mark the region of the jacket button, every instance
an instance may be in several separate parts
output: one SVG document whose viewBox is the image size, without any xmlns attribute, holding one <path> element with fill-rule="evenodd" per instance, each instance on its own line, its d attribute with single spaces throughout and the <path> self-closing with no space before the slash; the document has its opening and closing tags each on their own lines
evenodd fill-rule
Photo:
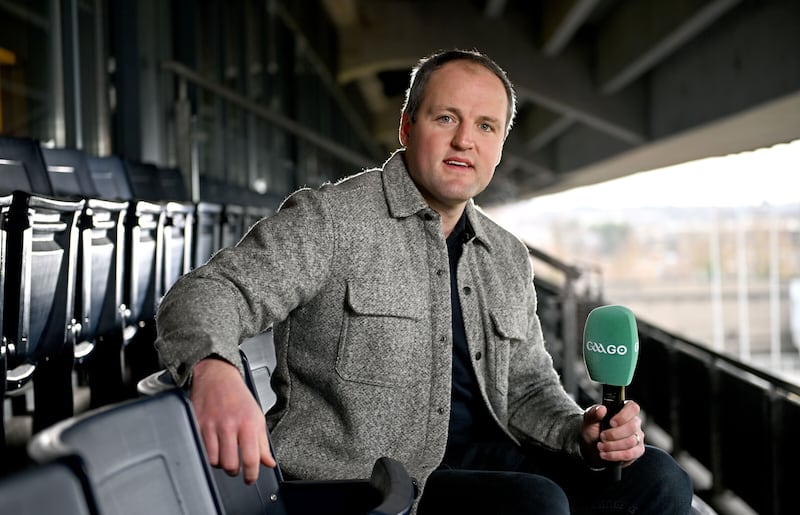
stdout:
<svg viewBox="0 0 800 515">
<path fill-rule="evenodd" d="M 430 213 L 425 213 L 423 216 L 423 217 L 426 221 L 430 221 L 434 218 L 433 217 Z"/>
<path fill-rule="evenodd" d="M 472 290 L 471 289 L 469 286 L 465 286 L 463 290 L 466 295 L 470 295 Z"/>
<path fill-rule="evenodd" d="M 475 355 L 475 360 L 480 360 L 482 358 L 482 354 L 479 350 Z"/>
<path fill-rule="evenodd" d="M 445 410 L 443 407 L 439 407 L 437 410 L 438 414 L 444 414 Z"/>
<path fill-rule="evenodd" d="M 438 276 L 442 276 L 444 274 L 444 270 L 440 269 L 437 269 L 436 271 L 436 275 Z"/>
</svg>

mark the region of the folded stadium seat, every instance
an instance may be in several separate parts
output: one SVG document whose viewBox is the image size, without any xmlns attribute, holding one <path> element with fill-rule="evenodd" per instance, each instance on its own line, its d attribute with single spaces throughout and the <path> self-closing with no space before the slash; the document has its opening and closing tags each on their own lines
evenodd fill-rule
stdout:
<svg viewBox="0 0 800 515">
<path fill-rule="evenodd" d="M 170 198 L 169 195 L 175 195 L 176 191 L 173 184 L 170 191 L 166 190 L 161 181 L 162 171 L 153 164 L 125 161 L 123 163 L 131 185 L 133 195 L 137 198 L 160 203 L 165 214 L 163 232 L 163 253 L 162 276 L 160 282 L 159 300 L 174 283 L 178 278 L 190 270 L 191 266 L 193 228 L 195 213 L 193 204 L 187 200 L 186 193 L 177 193 L 178 198 Z"/>
<path fill-rule="evenodd" d="M 193 226 L 190 268 L 195 268 L 205 263 L 215 252 L 221 248 L 222 236 L 222 221 L 224 205 L 218 201 L 202 200 L 194 203 L 194 222 Z M 184 203 L 191 201 L 191 195 L 179 168 L 159 168 L 158 181 L 164 198 Z"/>
<path fill-rule="evenodd" d="M 231 192 L 229 186 L 219 179 L 201 176 L 199 180 L 200 198 L 204 201 L 223 206 L 220 215 L 220 230 L 218 248 L 230 247 L 238 243 L 245 231 L 244 205 L 240 203 L 244 200 Z"/>
<path fill-rule="evenodd" d="M 71 149 L 58 149 L 42 148 L 43 154 L 55 193 L 59 196 L 84 198 L 85 204 L 79 222 L 79 243 L 75 313 L 78 341 L 75 348 L 76 359 L 80 367 L 87 372 L 91 391 L 91 407 L 121 400 L 124 396 L 121 350 L 123 346 L 124 217 L 129 202 L 100 199 L 91 177 L 86 156 L 82 151 Z"/>
<path fill-rule="evenodd" d="M 3 292 L 3 334 L 5 341 L 4 397 L 17 395 L 13 404 L 16 413 L 26 409 L 24 388 L 32 382 L 34 402 L 33 429 L 40 429 L 73 414 L 72 376 L 77 325 L 73 321 L 78 238 L 77 221 L 84 204 L 84 200 L 65 200 L 55 198 L 38 142 L 29 139 L 0 137 L 0 193 L 3 197 L 1 242 L 5 259 L 5 282 Z"/>
<path fill-rule="evenodd" d="M 271 328 L 262 333 L 246 339 L 239 346 L 243 363 L 247 365 L 248 377 L 247 375 L 248 385 L 256 398 L 257 398 L 264 414 L 275 404 L 276 396 L 270 385 L 271 378 L 276 362 L 273 332 Z M 139 395 L 150 396 L 174 388 L 175 384 L 169 372 L 165 370 L 159 370 L 140 380 L 137 385 Z"/>
<path fill-rule="evenodd" d="M 136 382 L 158 368 L 158 361 L 153 345 L 155 337 L 155 313 L 162 294 L 163 229 L 165 214 L 161 204 L 134 196 L 122 159 L 116 156 L 101 157 L 87 156 L 90 174 L 96 190 L 103 199 L 128 201 L 128 209 L 124 218 L 124 251 L 123 306 L 122 310 L 123 322 L 124 367 L 130 381 L 130 395 L 134 395 Z"/>
<path fill-rule="evenodd" d="M 86 475 L 83 463 L 77 456 L 65 456 L 65 457 L 34 466 L 0 479 L 0 505 L 4 513 L 19 515 L 41 515 L 45 514 L 76 515 L 99 515 L 93 490 Z"/>
<path fill-rule="evenodd" d="M 279 466 L 274 470 L 261 465 L 258 481 L 253 485 L 245 485 L 241 477 L 231 477 L 220 468 L 211 468 L 215 483 L 227 513 L 240 515 L 271 514 L 285 515 L 313 513 L 350 515 L 361 513 L 393 515 L 409 513 L 417 494 L 416 485 L 400 462 L 386 457 L 376 459 L 370 479 L 315 481 L 285 480 Z M 245 381 L 265 414 L 275 402 L 275 395 L 270 386 L 271 373 L 275 365 L 275 357 L 272 330 L 244 340 L 240 346 L 240 353 L 245 371 Z M 159 371 L 139 382 L 138 389 L 143 396 L 155 396 L 177 390 L 168 371 Z"/>
</svg>

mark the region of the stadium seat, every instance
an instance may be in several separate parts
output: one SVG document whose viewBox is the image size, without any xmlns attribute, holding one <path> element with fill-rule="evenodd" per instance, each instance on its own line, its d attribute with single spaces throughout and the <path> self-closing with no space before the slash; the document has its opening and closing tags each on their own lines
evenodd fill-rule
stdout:
<svg viewBox="0 0 800 515">
<path fill-rule="evenodd" d="M 47 514 L 74 515 L 99 515 L 93 491 L 87 477 L 81 460 L 75 456 L 66 457 L 30 467 L 0 480 L 0 507 L 3 513 L 18 515 L 40 515 Z"/>
<path fill-rule="evenodd" d="M 127 362 L 126 366 L 131 376 L 132 387 L 140 379 L 158 368 L 157 358 L 152 345 L 155 337 L 155 313 L 162 294 L 162 268 L 164 248 L 163 233 L 165 214 L 160 203 L 145 200 L 134 196 L 122 159 L 116 156 L 101 157 L 87 156 L 90 174 L 101 199 L 128 201 L 128 209 L 124 218 L 124 258 L 123 305 L 122 311 L 124 331 L 122 344 Z"/>
<path fill-rule="evenodd" d="M 213 476 L 227 513 L 246 515 L 263 513 L 281 515 L 304 514 L 309 513 L 350 515 L 360 513 L 367 513 L 375 515 L 404 514 L 409 513 L 417 494 L 416 486 L 401 463 L 389 458 L 381 457 L 376 460 L 369 479 L 314 481 L 284 480 L 280 467 L 273 469 L 261 465 L 258 481 L 252 485 L 245 485 L 241 477 L 230 477 L 222 469 L 212 468 Z M 242 342 L 240 352 L 245 372 L 245 380 L 265 413 L 275 403 L 275 395 L 270 386 L 270 377 L 275 365 L 274 345 L 272 339 L 272 331 L 268 330 Z M 139 382 L 138 391 L 144 395 L 162 395 L 166 392 L 175 390 L 175 384 L 167 371 L 159 371 Z"/>
<path fill-rule="evenodd" d="M 91 406 L 98 406 L 123 399 L 123 375 L 120 364 L 124 324 L 123 316 L 124 240 L 124 218 L 128 205 L 127 201 L 113 201 L 100 198 L 90 174 L 86 155 L 80 150 L 43 148 L 42 151 L 55 194 L 61 197 L 83 198 L 85 202 L 79 222 L 79 244 L 75 307 L 75 318 L 80 327 L 75 353 L 79 365 L 88 372 L 89 385 L 91 389 Z"/>
<path fill-rule="evenodd" d="M 16 395 L 15 411 L 26 409 L 22 389 L 32 382 L 34 399 L 33 424 L 35 431 L 73 414 L 72 372 L 78 332 L 77 320 L 73 320 L 78 237 L 77 222 L 85 201 L 59 199 L 55 197 L 38 142 L 29 139 L 0 137 L 0 188 L 2 216 L 2 243 L 5 266 L 3 297 L 3 329 L 6 370 L 4 376 L 4 396 Z"/>
<path fill-rule="evenodd" d="M 160 169 L 153 164 L 125 161 L 123 163 L 130 181 L 133 197 L 161 204 L 164 213 L 163 236 L 163 252 L 162 275 L 160 279 L 159 300 L 174 283 L 181 276 L 191 269 L 194 229 L 195 207 L 188 199 L 187 194 L 179 191 L 181 182 L 180 173 L 176 170 L 169 171 Z"/>
<path fill-rule="evenodd" d="M 213 515 L 224 513 L 201 443 L 189 402 L 180 391 L 174 390 L 152 397 L 143 397 L 90 411 L 61 422 L 33 436 L 28 448 L 31 458 L 38 463 L 46 463 L 65 454 L 77 454 L 86 464 L 86 471 L 96 495 L 99 508 L 104 515 L 128 515 L 134 513 L 185 513 L 195 515 Z"/>
</svg>

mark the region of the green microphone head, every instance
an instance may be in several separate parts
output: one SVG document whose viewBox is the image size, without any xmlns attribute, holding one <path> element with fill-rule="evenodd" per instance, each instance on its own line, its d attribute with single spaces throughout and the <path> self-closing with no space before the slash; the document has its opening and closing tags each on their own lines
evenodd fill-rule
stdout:
<svg viewBox="0 0 800 515">
<path fill-rule="evenodd" d="M 593 309 L 588 315 L 584 331 L 583 346 L 584 360 L 591 380 L 607 385 L 620 386 L 628 386 L 632 379 L 637 362 L 639 350 L 638 332 L 635 317 L 632 311 L 624 306 L 616 305 L 608 305 Z"/>
</svg>

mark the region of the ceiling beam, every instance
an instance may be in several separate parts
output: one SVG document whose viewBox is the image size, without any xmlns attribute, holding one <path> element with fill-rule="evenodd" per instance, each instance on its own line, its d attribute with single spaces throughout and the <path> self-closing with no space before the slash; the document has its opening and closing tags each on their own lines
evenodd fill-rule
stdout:
<svg viewBox="0 0 800 515">
<path fill-rule="evenodd" d="M 571 126 L 575 122 L 574 118 L 556 113 L 534 106 L 532 106 L 519 114 L 515 123 L 514 131 L 519 135 L 524 144 L 529 150 L 534 151 L 539 150 L 549 144 Z"/>
<path fill-rule="evenodd" d="M 678 2 L 670 0 L 640 2 L 622 2 L 618 10 L 611 14 L 601 28 L 597 38 L 597 66 L 600 91 L 605 94 L 615 93 L 630 84 L 711 25 L 742 0 L 685 0 Z"/>
<path fill-rule="evenodd" d="M 542 34 L 543 38 L 542 51 L 545 55 L 551 57 L 559 54 L 572 39 L 575 33 L 586 21 L 598 4 L 600 0 L 552 0 L 545 3 L 542 15 Z"/>
</svg>

